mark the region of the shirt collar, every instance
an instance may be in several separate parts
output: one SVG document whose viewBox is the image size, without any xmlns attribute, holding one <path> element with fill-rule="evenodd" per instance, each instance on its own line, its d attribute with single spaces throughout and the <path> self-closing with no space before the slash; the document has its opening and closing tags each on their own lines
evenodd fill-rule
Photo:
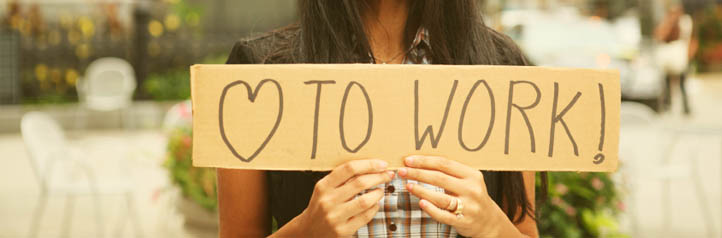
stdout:
<svg viewBox="0 0 722 238">
<path fill-rule="evenodd" d="M 426 28 L 420 27 L 417 31 L 410 47 L 413 48 L 417 48 L 421 46 L 421 44 L 424 44 L 425 46 L 430 48 L 429 40 L 428 31 Z"/>
<path fill-rule="evenodd" d="M 430 60 L 427 55 L 427 53 L 431 48 L 429 41 L 429 34 L 427 29 L 423 27 L 419 27 L 416 32 L 410 46 L 407 50 L 406 54 L 403 61 L 404 64 L 429 64 Z M 375 63 L 371 52 L 369 52 L 370 63 Z"/>
</svg>

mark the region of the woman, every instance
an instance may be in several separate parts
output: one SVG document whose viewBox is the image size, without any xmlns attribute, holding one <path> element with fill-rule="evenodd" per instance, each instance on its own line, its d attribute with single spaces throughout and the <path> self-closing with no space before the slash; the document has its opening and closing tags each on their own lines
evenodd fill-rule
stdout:
<svg viewBox="0 0 722 238">
<path fill-rule="evenodd" d="M 534 214 L 535 172 L 482 172 L 447 158 L 418 155 L 405 158 L 405 167 L 394 172 L 387 170 L 385 161 L 366 159 L 354 160 L 340 165 L 328 173 L 277 171 L 254 171 L 218 169 L 218 179 L 221 237 L 268 236 L 272 216 L 277 220 L 279 229 L 272 237 L 404 236 L 445 237 L 532 237 L 538 237 Z M 232 64 L 267 63 L 379 63 L 525 65 L 525 59 L 510 39 L 484 26 L 475 1 L 467 0 L 452 1 L 436 0 L 417 1 L 397 0 L 301 0 L 299 4 L 300 12 L 300 23 L 256 38 L 239 42 L 235 45 L 227 63 Z"/>
</svg>

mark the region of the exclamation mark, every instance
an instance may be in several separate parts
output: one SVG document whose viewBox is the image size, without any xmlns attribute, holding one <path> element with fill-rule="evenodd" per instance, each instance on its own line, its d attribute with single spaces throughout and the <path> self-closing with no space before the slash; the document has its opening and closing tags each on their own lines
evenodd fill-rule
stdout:
<svg viewBox="0 0 722 238">
<path fill-rule="evenodd" d="M 600 98 L 601 112 L 601 127 L 599 143 L 598 147 L 599 153 L 597 153 L 594 157 L 593 163 L 596 164 L 601 164 L 605 159 L 605 157 L 603 153 L 602 154 L 603 149 L 605 133 L 605 117 L 606 119 L 605 104 L 603 86 L 600 82 L 598 85 Z"/>
</svg>

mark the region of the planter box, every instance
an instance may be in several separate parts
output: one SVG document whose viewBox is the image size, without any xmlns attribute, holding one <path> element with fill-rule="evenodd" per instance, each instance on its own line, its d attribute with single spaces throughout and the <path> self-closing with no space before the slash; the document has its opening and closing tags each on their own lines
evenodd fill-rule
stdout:
<svg viewBox="0 0 722 238">
<path fill-rule="evenodd" d="M 184 227 L 187 232 L 199 237 L 218 237 L 218 230 L 219 224 L 217 212 L 210 212 L 189 199 L 184 197 L 181 197 L 176 204 L 178 212 L 184 216 Z"/>
</svg>

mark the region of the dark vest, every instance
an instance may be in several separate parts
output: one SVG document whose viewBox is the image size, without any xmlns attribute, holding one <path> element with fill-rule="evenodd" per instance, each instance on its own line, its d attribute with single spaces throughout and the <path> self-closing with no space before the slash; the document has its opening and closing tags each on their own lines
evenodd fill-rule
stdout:
<svg viewBox="0 0 722 238">
<path fill-rule="evenodd" d="M 267 171 L 269 190 L 269 203 L 271 214 L 278 223 L 279 228 L 301 213 L 308 205 L 314 187 L 317 181 L 324 177 L 329 172 L 291 171 Z M 295 37 L 298 32 L 270 32 L 259 36 L 241 40 L 236 42 L 225 64 L 258 64 L 270 62 L 277 63 L 272 61 L 274 48 L 287 41 L 289 37 Z M 497 50 L 504 56 L 502 62 L 506 65 L 527 65 L 526 61 L 510 38 L 489 29 Z M 504 176 L 510 175 L 510 172 L 491 172 L 483 171 L 488 193 L 500 193 L 502 188 L 496 182 Z"/>
</svg>

